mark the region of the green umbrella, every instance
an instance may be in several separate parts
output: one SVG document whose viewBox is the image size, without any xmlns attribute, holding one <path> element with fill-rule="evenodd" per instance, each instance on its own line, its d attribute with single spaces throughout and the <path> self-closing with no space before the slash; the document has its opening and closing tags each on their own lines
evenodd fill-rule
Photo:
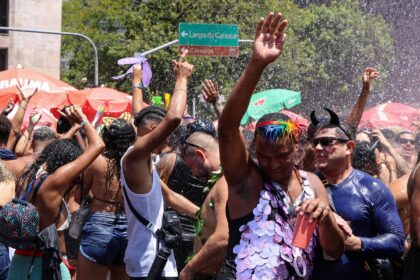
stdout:
<svg viewBox="0 0 420 280">
<path fill-rule="evenodd" d="M 259 92 L 252 95 L 250 103 L 246 112 L 243 117 L 241 121 L 241 125 L 245 125 L 250 117 L 257 120 L 264 115 L 268 113 L 272 113 L 277 112 L 284 109 L 288 109 L 301 103 L 301 93 L 299 92 L 283 89 L 272 89 Z"/>
</svg>

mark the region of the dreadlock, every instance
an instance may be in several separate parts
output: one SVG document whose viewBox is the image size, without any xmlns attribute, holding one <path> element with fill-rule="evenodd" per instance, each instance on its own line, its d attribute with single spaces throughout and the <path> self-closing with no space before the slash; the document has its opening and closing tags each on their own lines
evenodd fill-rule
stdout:
<svg viewBox="0 0 420 280">
<path fill-rule="evenodd" d="M 121 166 L 120 164 L 122 156 L 124 155 L 128 148 L 134 144 L 136 138 L 136 134 L 134 129 L 132 125 L 128 122 L 122 119 L 115 119 L 110 125 L 103 128 L 102 135 L 105 145 L 105 149 L 103 154 L 107 161 L 106 183 L 109 190 L 114 176 L 115 174 L 119 180 L 120 178 L 120 170 Z"/>
</svg>

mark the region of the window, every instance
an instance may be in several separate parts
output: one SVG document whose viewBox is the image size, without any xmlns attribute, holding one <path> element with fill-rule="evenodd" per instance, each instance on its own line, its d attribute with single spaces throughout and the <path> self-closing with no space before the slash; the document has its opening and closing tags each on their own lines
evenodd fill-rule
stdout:
<svg viewBox="0 0 420 280">
<path fill-rule="evenodd" d="M 7 49 L 0 49 L 0 71 L 6 70 L 7 68 Z"/>
<path fill-rule="evenodd" d="M 0 0 L 0 26 L 6 27 L 9 25 L 8 22 L 8 15 L 9 11 L 8 4 L 8 0 Z M 5 30 L 0 30 L 0 33 L 7 33 L 7 31 Z"/>
</svg>

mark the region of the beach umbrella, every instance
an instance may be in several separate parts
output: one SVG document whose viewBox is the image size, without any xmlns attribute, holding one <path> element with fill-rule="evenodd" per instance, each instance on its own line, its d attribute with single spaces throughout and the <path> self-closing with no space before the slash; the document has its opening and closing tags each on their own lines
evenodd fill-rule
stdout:
<svg viewBox="0 0 420 280">
<path fill-rule="evenodd" d="M 71 104 L 76 104 L 81 106 L 83 111 L 91 122 L 100 123 L 100 120 L 94 118 L 105 117 L 119 117 L 122 113 L 127 112 L 131 113 L 131 96 L 125 93 L 110 88 L 104 87 L 99 87 L 95 88 L 85 89 L 80 91 L 76 91 L 68 93 L 68 98 Z"/>
<path fill-rule="evenodd" d="M 271 89 L 256 93 L 252 95 L 250 103 L 246 112 L 241 121 L 241 125 L 246 124 L 250 118 L 257 120 L 265 114 L 270 113 L 278 112 L 283 109 L 289 109 L 301 103 L 301 96 L 300 92 L 293 91 L 285 89 Z"/>
<path fill-rule="evenodd" d="M 360 124 L 361 127 L 374 128 L 382 128 L 394 126 L 399 126 L 411 130 L 414 128 L 410 125 L 413 121 L 420 120 L 420 110 L 404 104 L 398 103 L 393 103 L 391 102 L 378 105 L 364 112 L 361 119 Z"/>
</svg>

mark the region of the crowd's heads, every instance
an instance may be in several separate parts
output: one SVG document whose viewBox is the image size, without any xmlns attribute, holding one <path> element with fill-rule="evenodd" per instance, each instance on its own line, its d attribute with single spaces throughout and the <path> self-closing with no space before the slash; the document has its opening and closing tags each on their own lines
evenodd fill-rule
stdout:
<svg viewBox="0 0 420 280">
<path fill-rule="evenodd" d="M 44 163 L 46 164 L 45 168 L 48 173 L 52 173 L 62 166 L 73 161 L 79 157 L 83 152 L 81 148 L 75 140 L 67 139 L 59 139 L 61 140 L 56 140 L 45 147 L 36 161 L 36 165 L 41 165 Z"/>
<path fill-rule="evenodd" d="M 340 121 L 337 115 L 332 111 L 325 108 L 330 115 L 329 119 L 320 120 L 316 118 L 314 110 L 311 114 L 311 125 L 309 134 L 315 153 L 315 167 L 322 172 L 334 172 L 339 167 L 350 163 L 351 155 L 355 147 L 353 128 L 349 125 Z"/>
<path fill-rule="evenodd" d="M 65 117 L 61 116 L 57 121 L 57 133 L 62 134 L 63 134 L 67 132 L 71 129 L 71 124 L 69 120 Z"/>
<path fill-rule="evenodd" d="M 160 107 L 156 106 L 149 106 L 145 108 L 144 108 L 137 113 L 134 117 L 134 124 L 137 128 L 144 127 L 150 127 L 154 125 L 158 125 L 164 118 L 166 114 L 166 111 Z"/>
<path fill-rule="evenodd" d="M 42 167 L 50 174 L 51 174 L 64 165 L 73 161 L 79 157 L 83 152 L 83 151 L 76 141 L 69 139 L 60 139 L 53 142 L 49 144 L 44 148 L 39 156 L 36 160 L 34 164 L 31 165 L 29 169 L 26 170 L 20 179 L 24 188 L 34 179 L 38 170 Z"/>
<path fill-rule="evenodd" d="M 212 172 L 220 169 L 220 164 L 219 147 L 217 139 L 214 136 L 204 132 L 193 132 L 184 142 L 182 152 L 182 156 L 185 162 L 191 169 L 194 176 L 198 178 L 210 179 Z"/>
<path fill-rule="evenodd" d="M 329 113 L 329 118 L 322 118 L 318 119 L 316 116 L 315 111 L 312 111 L 310 115 L 311 123 L 308 129 L 308 138 L 312 138 L 318 133 L 323 130 L 328 129 L 334 129 L 338 132 L 335 133 L 342 139 L 346 139 L 350 141 L 355 139 L 355 128 L 351 126 L 351 125 L 344 121 L 340 121 L 338 115 L 333 111 L 327 108 L 323 108 Z"/>
<path fill-rule="evenodd" d="M 105 146 L 104 155 L 109 158 L 117 160 L 119 162 L 122 156 L 127 150 L 131 146 L 134 144 L 136 138 L 136 134 L 134 129 L 132 125 L 128 122 L 122 119 L 115 119 L 111 124 L 103 127 L 102 132 L 102 136 Z"/>
<path fill-rule="evenodd" d="M 379 176 L 380 170 L 380 160 L 370 144 L 366 142 L 358 142 L 353 152 L 352 161 L 352 166 L 355 168 L 365 172 L 372 176 L 376 177 Z"/>
<path fill-rule="evenodd" d="M 11 122 L 10 121 L 5 115 L 1 114 L 0 115 L 0 145 L 4 145 L 7 144 L 7 143 L 12 126 Z"/>
<path fill-rule="evenodd" d="M 32 140 L 33 145 L 36 145 L 40 143 L 46 143 L 51 142 L 57 139 L 57 136 L 54 130 L 47 126 L 43 126 L 36 129 L 33 135 Z"/>
<path fill-rule="evenodd" d="M 295 155 L 296 148 L 301 131 L 300 127 L 286 115 L 281 113 L 271 113 L 263 116 L 257 121 L 255 132 L 255 150 L 258 163 L 261 169 L 271 180 L 275 180 L 281 183 L 289 180 L 294 167 L 296 158 Z"/>
<path fill-rule="evenodd" d="M 396 135 L 395 141 L 399 146 L 399 150 L 404 157 L 408 158 L 414 155 L 416 147 L 416 140 L 414 134 L 408 131 L 403 131 Z"/>
<path fill-rule="evenodd" d="M 114 119 L 110 124 L 103 127 L 102 132 L 102 137 L 105 144 L 104 156 L 107 158 L 107 169 L 106 182 L 110 185 L 112 181 L 113 176 L 117 174 L 117 178 L 120 178 L 120 162 L 122 157 L 130 146 L 134 144 L 136 138 L 136 134 L 134 128 L 130 123 L 123 119 Z"/>
</svg>

